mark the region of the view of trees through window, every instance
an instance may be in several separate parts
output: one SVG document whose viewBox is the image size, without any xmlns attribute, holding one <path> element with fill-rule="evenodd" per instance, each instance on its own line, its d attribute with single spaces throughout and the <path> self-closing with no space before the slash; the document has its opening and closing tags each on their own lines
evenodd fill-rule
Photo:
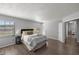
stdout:
<svg viewBox="0 0 79 59">
<path fill-rule="evenodd" d="M 0 20 L 0 37 L 4 36 L 8 36 L 13 35 L 16 33 L 14 32 L 15 30 L 14 26 L 15 28 L 14 23 L 13 21 L 6 21 Z"/>
</svg>

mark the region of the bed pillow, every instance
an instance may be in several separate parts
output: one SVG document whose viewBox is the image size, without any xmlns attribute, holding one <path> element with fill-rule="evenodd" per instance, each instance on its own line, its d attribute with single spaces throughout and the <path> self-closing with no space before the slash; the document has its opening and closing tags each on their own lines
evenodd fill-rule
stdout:
<svg viewBox="0 0 79 59">
<path fill-rule="evenodd" d="M 27 35 L 32 35 L 33 33 L 33 31 L 27 31 Z"/>
<path fill-rule="evenodd" d="M 23 31 L 23 33 L 21 34 L 28 35 L 32 35 L 33 33 L 33 31 Z"/>
</svg>

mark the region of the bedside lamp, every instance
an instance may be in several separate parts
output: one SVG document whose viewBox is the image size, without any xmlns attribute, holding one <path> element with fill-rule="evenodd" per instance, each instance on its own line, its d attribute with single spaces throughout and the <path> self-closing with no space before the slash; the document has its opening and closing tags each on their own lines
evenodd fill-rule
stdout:
<svg viewBox="0 0 79 59">
<path fill-rule="evenodd" d="M 20 36 L 21 35 L 20 30 L 17 30 L 16 32 L 16 36 Z"/>
</svg>

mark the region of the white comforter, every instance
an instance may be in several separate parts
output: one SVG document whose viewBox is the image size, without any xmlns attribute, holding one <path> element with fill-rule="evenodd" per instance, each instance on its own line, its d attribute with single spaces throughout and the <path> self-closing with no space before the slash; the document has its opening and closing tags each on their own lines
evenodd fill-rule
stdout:
<svg viewBox="0 0 79 59">
<path fill-rule="evenodd" d="M 34 47 L 39 43 L 47 40 L 47 37 L 43 35 L 23 35 L 22 37 L 23 41 L 25 41 L 29 46 Z"/>
</svg>

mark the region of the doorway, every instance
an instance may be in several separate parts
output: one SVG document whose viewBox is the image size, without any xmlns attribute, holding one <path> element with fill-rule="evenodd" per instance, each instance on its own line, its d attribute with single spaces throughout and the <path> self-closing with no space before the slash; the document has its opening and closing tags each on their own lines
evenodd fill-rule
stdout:
<svg viewBox="0 0 79 59">
<path fill-rule="evenodd" d="M 76 44 L 77 39 L 76 35 L 77 37 L 77 22 L 75 21 L 68 21 L 70 22 L 66 22 L 65 25 L 66 28 L 65 29 L 66 34 L 65 37 L 66 37 L 65 42 L 67 44 Z"/>
</svg>

